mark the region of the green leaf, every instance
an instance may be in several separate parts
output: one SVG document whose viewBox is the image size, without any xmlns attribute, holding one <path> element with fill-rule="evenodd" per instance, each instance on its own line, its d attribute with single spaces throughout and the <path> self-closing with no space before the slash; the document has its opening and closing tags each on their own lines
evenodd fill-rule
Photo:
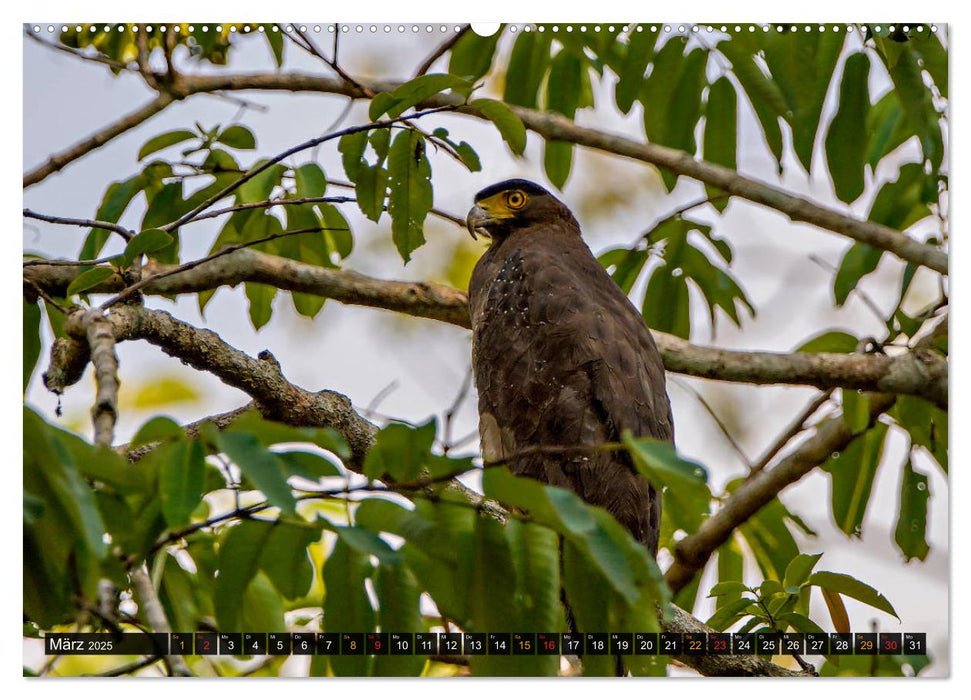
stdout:
<svg viewBox="0 0 971 700">
<path fill-rule="evenodd" d="M 562 190 L 569 176 L 571 168 L 574 144 L 566 141 L 546 141 L 544 149 L 544 169 L 551 183 L 558 189 Z"/>
<path fill-rule="evenodd" d="M 669 265 L 663 265 L 652 272 L 647 285 L 642 305 L 642 316 L 649 327 L 654 330 L 671 333 L 685 339 L 690 338 L 690 315 L 688 289 L 683 275 L 673 275 Z"/>
<path fill-rule="evenodd" d="M 675 523 L 684 530 L 691 532 L 697 529 L 708 514 L 711 494 L 707 484 L 707 472 L 701 465 L 679 457 L 671 443 L 645 438 L 635 438 L 626 432 L 623 439 L 633 459 L 636 467 L 663 495 L 665 505 Z"/>
<path fill-rule="evenodd" d="M 470 106 L 492 122 L 515 155 L 522 155 L 526 145 L 526 130 L 520 118 L 507 106 L 501 102 L 489 99 L 479 99 L 471 101 Z"/>
<path fill-rule="evenodd" d="M 850 292 L 854 290 L 863 277 L 873 272 L 878 266 L 884 251 L 865 243 L 856 242 L 845 253 L 834 279 L 834 292 L 835 302 L 838 307 L 845 303 Z"/>
<path fill-rule="evenodd" d="M 169 527 L 176 528 L 188 523 L 191 515 L 202 500 L 205 472 L 205 457 L 201 443 L 197 440 L 178 441 L 159 449 L 166 449 L 166 456 L 159 478 L 159 486 L 163 515 Z"/>
<path fill-rule="evenodd" d="M 898 147 L 912 136 L 906 125 L 897 95 L 892 89 L 884 95 L 879 101 L 868 110 L 868 118 L 866 126 L 866 132 L 869 136 L 868 140 L 866 161 L 874 171 L 883 157 Z"/>
<path fill-rule="evenodd" d="M 312 524 L 277 521 L 265 541 L 265 545 L 260 556 L 259 566 L 284 598 L 292 600 L 305 596 L 313 583 L 314 572 L 308 550 L 309 545 L 319 540 L 322 528 Z"/>
<path fill-rule="evenodd" d="M 310 162 L 303 165 L 295 169 L 295 182 L 297 194 L 300 198 L 314 198 L 323 196 L 327 185 L 327 181 L 323 171 L 317 163 Z"/>
<path fill-rule="evenodd" d="M 899 620 L 898 616 L 890 602 L 872 587 L 846 574 L 823 571 L 813 573 L 809 580 L 811 584 L 827 591 L 838 593 L 857 600 L 877 609 L 892 615 Z"/>
<path fill-rule="evenodd" d="M 363 527 L 353 526 L 340 526 L 335 529 L 339 538 L 348 546 L 357 552 L 378 558 L 383 564 L 396 564 L 401 562 L 401 555 L 393 549 L 375 533 Z"/>
<path fill-rule="evenodd" d="M 901 482 L 899 508 L 894 538 L 897 545 L 907 561 L 913 558 L 923 561 L 930 550 L 926 537 L 927 515 L 927 504 L 930 494 L 928 479 L 927 475 L 915 469 L 909 458 L 903 468 Z"/>
<path fill-rule="evenodd" d="M 869 431 L 853 440 L 848 447 L 822 465 L 823 469 L 831 474 L 832 492 L 832 511 L 836 523 L 845 534 L 860 537 L 875 474 L 881 460 L 884 440 L 888 427 L 885 423 L 878 422 Z"/>
<path fill-rule="evenodd" d="M 909 432 L 913 444 L 923 447 L 935 459 L 946 475 L 948 468 L 948 413 L 925 400 L 910 396 L 900 395 L 890 413 L 900 426 Z"/>
<path fill-rule="evenodd" d="M 404 565 L 379 565 L 373 580 L 379 605 L 378 616 L 378 623 L 382 631 L 414 632 L 424 630 L 420 607 L 421 588 L 413 573 Z M 425 659 L 416 653 L 406 655 L 380 655 L 375 658 L 373 676 L 419 676 L 425 664 Z"/>
<path fill-rule="evenodd" d="M 867 122 L 870 105 L 868 84 L 870 64 L 868 56 L 863 53 L 855 53 L 846 60 L 839 95 L 839 106 L 828 131 L 825 144 L 828 165 L 838 199 L 848 203 L 855 201 L 862 194 L 864 187 L 864 168 L 868 143 L 863 130 Z"/>
<path fill-rule="evenodd" d="M 227 455 L 266 497 L 269 503 L 280 508 L 285 514 L 295 515 L 296 503 L 280 464 L 275 455 L 264 447 L 254 434 L 229 430 L 218 434 L 219 448 Z"/>
<path fill-rule="evenodd" d="M 925 36 L 917 36 L 911 35 L 910 40 L 914 49 L 921 59 L 922 66 L 931 76 L 936 86 L 944 98 L 948 98 L 948 52 L 943 45 L 937 33 L 930 33 Z"/>
<path fill-rule="evenodd" d="M 273 523 L 259 520 L 245 520 L 229 529 L 224 538 L 218 552 L 218 576 L 215 581 L 215 588 L 213 597 L 216 619 L 221 630 L 240 630 L 239 621 L 243 609 L 244 593 L 257 572 L 260 558 L 267 540 L 273 529 Z"/>
<path fill-rule="evenodd" d="M 841 394 L 844 421 L 848 429 L 853 433 L 860 433 L 867 429 L 870 422 L 870 403 L 869 396 L 861 391 L 843 388 Z"/>
<path fill-rule="evenodd" d="M 755 608 L 754 602 L 749 598 L 742 597 L 728 602 L 720 606 L 711 617 L 707 620 L 705 624 L 717 631 L 723 631 L 751 613 L 751 610 Z"/>
<path fill-rule="evenodd" d="M 787 111 L 786 102 L 777 84 L 763 72 L 755 59 L 757 48 L 744 44 L 742 35 L 735 35 L 728 41 L 720 42 L 716 48 L 732 62 L 732 71 L 738 80 L 752 105 L 763 131 L 767 144 L 777 163 L 781 161 L 782 153 L 782 138 L 778 118 Z"/>
<path fill-rule="evenodd" d="M 834 330 L 826 331 L 807 340 L 797 348 L 795 352 L 817 353 L 821 352 L 842 353 L 854 353 L 860 341 L 853 334 L 843 331 Z"/>
<path fill-rule="evenodd" d="M 473 83 L 489 72 L 494 58 L 497 44 L 503 33 L 501 30 L 489 36 L 484 37 L 469 29 L 458 41 L 451 50 L 448 67 L 449 73 Z"/>
<path fill-rule="evenodd" d="M 920 140 L 924 158 L 930 161 L 935 173 L 940 166 L 944 154 L 943 140 L 938 115 L 934 108 L 930 91 L 924 84 L 917 58 L 909 43 L 905 43 L 895 60 L 889 61 L 888 68 L 905 117 L 911 128 Z"/>
<path fill-rule="evenodd" d="M 427 464 L 436 433 L 436 420 L 432 419 L 417 428 L 405 425 L 392 423 L 379 431 L 374 444 L 365 456 L 364 474 L 372 479 L 381 479 L 389 476 L 396 481 L 410 481 L 420 477 L 423 467 Z"/>
<path fill-rule="evenodd" d="M 724 581 L 715 585 L 709 592 L 708 597 L 735 596 L 748 592 L 749 588 L 744 582 L 738 581 Z"/>
<path fill-rule="evenodd" d="M 897 179 L 883 185 L 875 198 L 868 217 L 871 220 L 902 231 L 931 214 L 927 203 L 937 199 L 937 178 L 925 174 L 920 163 L 910 163 L 901 167 Z"/>
<path fill-rule="evenodd" d="M 132 447 L 170 440 L 178 440 L 184 438 L 185 434 L 181 426 L 171 418 L 164 416 L 156 416 L 142 425 L 129 443 Z"/>
<path fill-rule="evenodd" d="M 341 472 L 333 462 L 319 454 L 301 451 L 275 452 L 277 459 L 281 465 L 286 476 L 299 476 L 314 481 L 324 477 L 340 476 Z"/>
<path fill-rule="evenodd" d="M 278 290 L 274 286 L 248 282 L 244 286 L 246 296 L 249 302 L 249 314 L 254 327 L 257 330 L 263 327 L 270 319 L 272 315 L 272 302 Z"/>
<path fill-rule="evenodd" d="M 807 582 L 818 560 L 822 557 L 822 553 L 818 554 L 800 554 L 791 561 L 786 569 L 783 584 L 786 590 L 791 593 L 796 591 L 790 589 L 797 589 Z"/>
<path fill-rule="evenodd" d="M 392 221 L 392 238 L 405 264 L 410 260 L 412 252 L 425 243 L 423 223 L 433 204 L 433 196 L 430 165 L 425 154 L 425 142 L 422 136 L 410 129 L 397 134 L 391 146 L 388 157 L 388 173 L 390 182 L 389 211 Z"/>
<path fill-rule="evenodd" d="M 216 141 L 220 142 L 232 148 L 239 150 L 252 150 L 256 148 L 256 141 L 252 132 L 248 128 L 237 124 L 229 126 L 225 129 L 216 137 Z"/>
<path fill-rule="evenodd" d="M 336 542 L 323 567 L 324 586 L 327 592 L 324 602 L 323 630 L 330 632 L 340 632 L 351 630 L 363 632 L 372 631 L 375 625 L 375 616 L 365 585 L 365 579 L 370 576 L 372 569 L 368 554 L 357 551 L 348 546 L 344 540 L 339 538 Z M 374 657 L 370 656 L 341 655 L 329 657 L 331 668 L 337 676 L 368 676 Z"/>
<path fill-rule="evenodd" d="M 633 285 L 639 276 L 648 257 L 648 251 L 643 249 L 614 248 L 600 255 L 598 259 L 601 264 L 610 274 L 613 279 L 625 294 L 629 294 Z"/>
<path fill-rule="evenodd" d="M 417 77 L 398 86 L 392 92 L 379 94 L 372 100 L 369 110 L 369 117 L 372 121 L 376 121 L 386 112 L 389 118 L 397 118 L 407 109 L 447 89 L 460 90 L 468 90 L 472 87 L 468 81 L 455 75 L 443 74 L 428 74 Z M 389 96 L 377 99 L 383 94 Z"/>
<path fill-rule="evenodd" d="M 275 64 L 278 68 L 282 67 L 283 59 L 284 35 L 279 31 L 272 31 L 277 28 L 276 25 L 263 24 L 264 31 L 262 33 L 265 37 L 274 59 Z"/>
<path fill-rule="evenodd" d="M 545 33 L 532 32 L 521 34 L 516 40 L 511 53 L 506 74 L 503 100 L 508 103 L 529 108 L 536 108 L 538 92 L 549 67 L 552 37 Z"/>
<path fill-rule="evenodd" d="M 253 203 L 267 201 L 274 188 L 279 186 L 285 167 L 278 163 L 270 166 L 242 184 L 238 190 L 238 198 L 241 203 Z M 262 160 L 253 165 L 254 169 L 264 164 L 266 160 Z"/>
<path fill-rule="evenodd" d="M 198 138 L 200 136 L 191 130 L 174 130 L 157 135 L 145 143 L 139 151 L 137 158 L 140 161 L 149 155 L 156 152 L 185 141 Z"/>
<path fill-rule="evenodd" d="M 737 97 L 733 86 L 727 77 L 723 76 L 710 85 L 705 113 L 705 125 L 703 151 L 705 160 L 734 170 L 736 166 L 736 159 L 738 127 L 737 122 L 738 116 Z M 723 211 L 728 204 L 728 197 L 712 202 L 719 211 Z M 706 185 L 706 193 L 709 198 L 717 196 L 721 193 L 717 188 Z"/>
<path fill-rule="evenodd" d="M 41 315 L 39 303 L 30 303 L 23 300 L 22 333 L 23 360 L 22 364 L 23 378 L 22 391 L 26 392 L 29 383 L 40 354 L 41 346 L 40 333 Z"/>
<path fill-rule="evenodd" d="M 345 173 L 349 179 L 356 182 L 359 169 L 363 162 L 363 158 L 365 150 L 368 144 L 368 134 L 364 130 L 352 133 L 346 134 L 339 139 L 338 150 L 342 157 L 342 163 Z"/>
<path fill-rule="evenodd" d="M 128 242 L 123 257 L 126 265 L 131 264 L 135 259 L 144 254 L 156 252 L 168 246 L 174 242 L 173 236 L 159 229 L 149 229 L 139 233 Z"/>
<path fill-rule="evenodd" d="M 643 119 L 645 132 L 650 142 L 667 144 L 667 133 L 669 116 L 674 93 L 684 60 L 683 52 L 685 44 L 675 39 L 667 42 L 654 57 L 651 72 L 644 83 L 640 100 L 644 107 Z"/>
<path fill-rule="evenodd" d="M 110 267 L 94 267 L 80 274 L 69 284 L 65 294 L 68 297 L 93 289 L 109 279 L 115 274 L 115 270 Z"/>
<path fill-rule="evenodd" d="M 646 69 L 653 55 L 658 33 L 649 31 L 636 31 L 631 34 L 627 47 L 622 66 L 618 75 L 619 79 L 615 91 L 615 99 L 618 107 L 625 115 L 629 112 L 634 102 L 639 95 L 644 82 Z"/>
</svg>

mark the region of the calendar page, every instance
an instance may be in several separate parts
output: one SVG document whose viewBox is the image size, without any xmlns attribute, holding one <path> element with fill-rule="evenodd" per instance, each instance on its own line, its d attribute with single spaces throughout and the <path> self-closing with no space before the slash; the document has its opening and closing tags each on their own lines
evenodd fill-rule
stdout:
<svg viewBox="0 0 971 700">
<path fill-rule="evenodd" d="M 792 678 L 949 676 L 949 31 L 947 23 L 611 22 L 561 23 L 38 23 L 23 24 L 23 670 L 38 677 L 574 677 L 715 676 Z"/>
</svg>

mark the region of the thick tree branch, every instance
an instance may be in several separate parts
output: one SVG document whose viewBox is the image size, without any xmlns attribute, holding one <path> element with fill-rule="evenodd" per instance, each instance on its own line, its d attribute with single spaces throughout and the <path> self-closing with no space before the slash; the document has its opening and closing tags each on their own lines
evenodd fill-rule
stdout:
<svg viewBox="0 0 971 700">
<path fill-rule="evenodd" d="M 893 355 L 818 353 L 784 353 L 730 350 L 696 345 L 670 334 L 654 332 L 665 366 L 669 371 L 710 379 L 757 384 L 809 385 L 828 390 L 835 387 L 920 396 L 945 409 L 948 403 L 948 368 L 946 359 L 934 351 L 922 348 Z M 467 293 L 447 286 L 432 283 L 379 280 L 353 271 L 323 268 L 251 250 L 239 250 L 190 270 L 160 278 L 144 287 L 145 294 L 174 294 L 191 293 L 248 282 L 264 283 L 286 290 L 313 294 L 346 303 L 386 309 L 415 316 L 438 320 L 469 328 Z M 71 267 L 35 265 L 23 270 L 24 280 L 60 297 L 79 272 Z M 149 262 L 142 274 L 161 275 L 174 267 Z M 113 277 L 90 293 L 114 291 L 121 288 L 121 281 Z"/>
<path fill-rule="evenodd" d="M 243 391 L 253 398 L 262 414 L 267 418 L 294 425 L 311 425 L 332 427 L 344 437 L 351 450 L 353 463 L 360 463 L 374 440 L 375 427 L 356 413 L 347 397 L 332 391 L 310 392 L 292 384 L 284 377 L 277 361 L 266 350 L 256 359 L 232 347 L 211 331 L 197 328 L 176 319 L 166 312 L 149 310 L 134 305 L 111 308 L 105 316 L 116 340 L 143 339 L 194 368 L 214 374 L 227 384 Z M 77 340 L 86 334 L 83 311 L 77 310 L 65 319 L 65 331 Z"/>
<path fill-rule="evenodd" d="M 136 127 L 156 114 L 175 101 L 178 98 L 168 92 L 162 92 L 142 107 L 100 130 L 92 135 L 59 153 L 52 155 L 45 163 L 26 173 L 23 177 L 23 188 L 29 187 L 40 182 L 50 175 L 59 171 L 75 160 L 100 147 L 116 137 Z"/>
<path fill-rule="evenodd" d="M 822 422 L 814 434 L 778 462 L 773 468 L 753 473 L 737 488 L 716 513 L 703 522 L 698 531 L 679 541 L 674 548 L 675 561 L 666 572 L 665 577 L 673 593 L 682 590 L 705 565 L 714 551 L 729 538 L 738 526 L 745 522 L 776 497 L 783 489 L 797 481 L 828 459 L 835 452 L 842 451 L 857 437 L 871 427 L 878 417 L 893 405 L 896 397 L 874 393 L 870 398 L 870 419 L 866 429 L 856 432 L 850 430 L 841 414 Z"/>
<path fill-rule="evenodd" d="M 792 220 L 811 224 L 894 253 L 901 258 L 945 274 L 948 270 L 948 256 L 943 250 L 917 241 L 892 228 L 873 222 L 861 220 L 794 195 L 774 186 L 740 175 L 737 171 L 700 160 L 683 151 L 581 126 L 558 114 L 514 106 L 510 106 L 527 128 L 549 140 L 561 140 L 645 162 L 700 181 L 734 195 L 779 211 Z M 340 79 L 294 73 L 268 74 L 185 76 L 181 89 L 187 94 L 210 92 L 218 90 L 269 90 L 321 92 L 359 98 L 367 97 L 360 89 Z M 420 103 L 419 108 L 461 104 L 460 96 L 438 95 Z M 369 88 L 375 92 L 392 91 L 398 83 L 385 81 L 371 84 Z M 481 114 L 470 106 L 461 106 L 458 111 L 482 118 Z"/>
</svg>

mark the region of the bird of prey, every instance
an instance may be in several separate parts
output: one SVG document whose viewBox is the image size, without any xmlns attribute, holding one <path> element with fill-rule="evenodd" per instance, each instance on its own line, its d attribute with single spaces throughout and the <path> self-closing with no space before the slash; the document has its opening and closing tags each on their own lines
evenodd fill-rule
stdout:
<svg viewBox="0 0 971 700">
<path fill-rule="evenodd" d="M 673 421 L 661 357 L 641 315 L 583 242 L 579 224 L 569 209 L 541 186 L 516 178 L 480 190 L 466 219 L 469 232 L 489 235 L 492 244 L 475 266 L 468 289 L 473 335 L 472 364 L 479 397 L 480 437 L 485 461 L 503 460 L 522 452 L 508 464 L 513 473 L 573 491 L 586 502 L 606 509 L 656 556 L 661 514 L 661 495 L 638 473 L 626 451 L 564 450 L 557 454 L 555 449 L 599 445 L 620 440 L 626 429 L 636 436 L 673 441 Z M 545 452 L 536 446 L 555 448 Z"/>
</svg>

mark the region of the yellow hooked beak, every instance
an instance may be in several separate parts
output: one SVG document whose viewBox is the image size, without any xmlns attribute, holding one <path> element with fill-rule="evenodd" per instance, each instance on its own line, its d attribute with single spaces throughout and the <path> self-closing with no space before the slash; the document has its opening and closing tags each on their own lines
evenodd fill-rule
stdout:
<svg viewBox="0 0 971 700">
<path fill-rule="evenodd" d="M 479 204 L 475 204 L 469 211 L 466 218 L 466 224 L 469 232 L 473 239 L 477 239 L 476 232 L 480 233 L 488 237 L 490 236 L 489 232 L 486 228 L 487 225 L 512 217 L 512 213 L 507 211 L 495 211 L 486 201 Z"/>
</svg>

